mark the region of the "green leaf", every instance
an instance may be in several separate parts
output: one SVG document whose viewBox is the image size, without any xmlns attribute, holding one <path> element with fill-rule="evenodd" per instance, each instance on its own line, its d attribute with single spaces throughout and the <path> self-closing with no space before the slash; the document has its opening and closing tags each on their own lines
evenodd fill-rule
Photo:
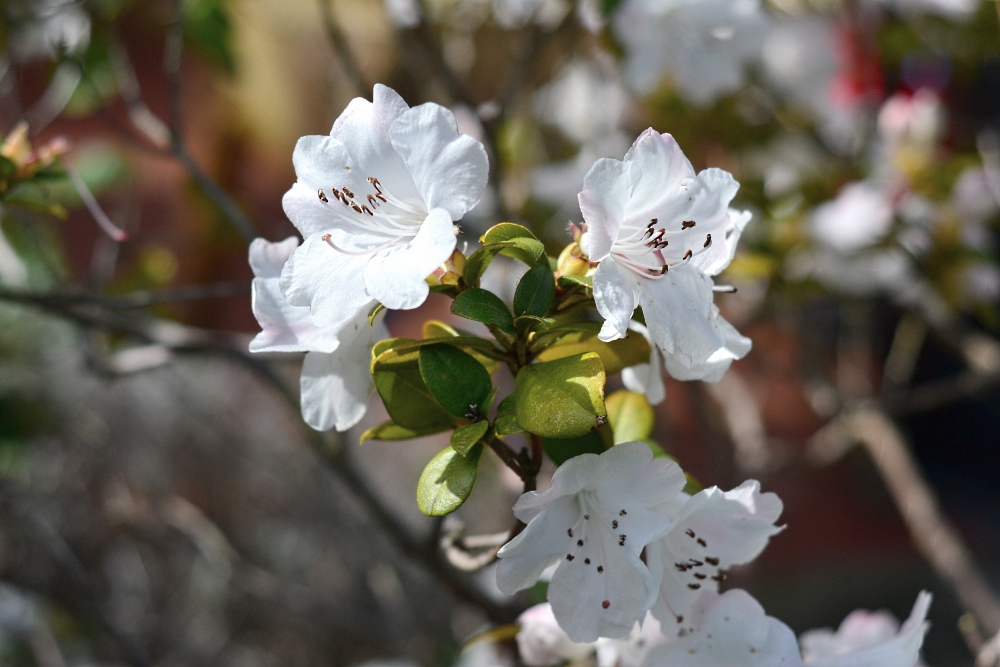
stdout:
<svg viewBox="0 0 1000 667">
<path fill-rule="evenodd" d="M 463 280 L 465 284 L 470 287 L 478 287 L 481 277 L 500 249 L 487 250 L 486 248 L 479 248 L 468 257 L 463 272 Z"/>
<path fill-rule="evenodd" d="M 531 269 L 522 277 L 517 286 L 513 300 L 514 313 L 516 316 L 527 315 L 542 317 L 546 314 L 551 306 L 555 293 L 555 284 L 552 271 L 548 267 L 542 266 L 536 266 Z"/>
<path fill-rule="evenodd" d="M 486 434 L 489 429 L 489 421 L 483 420 L 458 427 L 452 434 L 450 442 L 453 449 L 460 454 L 464 456 L 469 452 L 471 448 L 481 440 Z"/>
<path fill-rule="evenodd" d="M 480 240 L 485 245 L 500 243 L 520 238 L 532 239 L 537 240 L 535 234 L 525 227 L 516 223 L 502 222 L 492 227 L 484 233 Z"/>
<path fill-rule="evenodd" d="M 581 436 L 603 424 L 606 420 L 604 401 L 605 370 L 599 356 L 592 352 L 556 360 L 529 365 L 520 370 L 515 378 L 516 396 L 515 414 L 518 424 L 525 430 L 544 437 L 571 438 Z"/>
<path fill-rule="evenodd" d="M 497 435 L 504 436 L 522 432 L 524 430 L 518 425 L 515 414 L 516 398 L 516 393 L 512 393 L 503 399 L 498 406 L 497 410 L 497 414 L 494 425 Z"/>
<path fill-rule="evenodd" d="M 583 286 L 590 289 L 593 289 L 593 282 L 591 276 L 564 275 L 559 277 L 558 282 L 560 288 L 565 289 L 575 286 Z"/>
<path fill-rule="evenodd" d="M 651 436 L 655 419 L 654 411 L 644 395 L 626 390 L 619 390 L 608 396 L 606 400 L 607 416 L 614 434 L 614 444 L 647 439 Z"/>
<path fill-rule="evenodd" d="M 184 39 L 207 60 L 223 69 L 228 74 L 233 74 L 236 66 L 232 46 L 232 27 L 225 0 L 184 0 Z"/>
<path fill-rule="evenodd" d="M 388 350 L 410 345 L 418 342 L 413 339 L 403 338 L 388 338 L 375 343 L 372 350 L 372 357 L 373 361 L 384 352 Z"/>
<path fill-rule="evenodd" d="M 370 326 L 374 326 L 374 321 L 376 317 L 381 311 L 385 310 L 385 306 L 380 303 L 376 303 L 369 312 L 368 317 L 368 322 Z"/>
<path fill-rule="evenodd" d="M 419 348 L 419 367 L 421 376 L 437 403 L 455 417 L 466 417 L 471 413 L 478 415 L 492 387 L 490 376 L 486 370 L 475 358 L 463 351 L 446 343 L 436 343 Z"/>
<path fill-rule="evenodd" d="M 489 244 L 478 249 L 469 256 L 463 271 L 463 282 L 470 287 L 478 287 L 481 277 L 497 254 L 502 254 L 532 266 L 539 264 L 545 256 L 544 245 L 536 239 L 519 237 L 508 240 Z"/>
<path fill-rule="evenodd" d="M 542 361 L 549 361 L 586 352 L 596 352 L 601 358 L 607 373 L 615 373 L 626 367 L 649 362 L 651 347 L 643 336 L 633 332 L 624 338 L 609 342 L 600 341 L 597 336 L 602 325 L 592 322 L 585 322 L 566 327 L 566 333 L 560 335 L 557 343 L 551 345 L 538 353 L 537 358 Z M 556 334 L 562 327 L 550 329 L 549 334 Z"/>
<path fill-rule="evenodd" d="M 397 349 L 388 349 L 377 356 L 372 363 L 372 374 L 375 387 L 393 421 L 400 426 L 424 433 L 433 433 L 453 428 L 456 419 L 438 404 L 421 376 L 419 365 L 419 348 L 402 347 Z"/>
<path fill-rule="evenodd" d="M 359 444 L 363 443 L 368 440 L 396 441 L 419 437 L 439 432 L 442 429 L 423 430 L 406 428 L 397 424 L 390 419 L 365 431 L 360 437 Z"/>
<path fill-rule="evenodd" d="M 451 312 L 456 315 L 472 320 L 494 326 L 509 334 L 514 335 L 516 330 L 511 313 L 503 301 L 493 293 L 481 288 L 470 288 L 460 293 L 452 303 Z"/>
<path fill-rule="evenodd" d="M 560 465 L 571 458 L 584 453 L 600 454 L 605 450 L 604 443 L 598 430 L 594 430 L 580 437 L 563 439 L 559 438 L 542 438 L 543 450 L 556 465 Z"/>
<path fill-rule="evenodd" d="M 482 445 L 476 445 L 464 456 L 450 447 L 441 451 L 427 464 L 420 477 L 417 487 L 417 504 L 421 511 L 427 516 L 444 516 L 456 510 L 463 504 L 470 494 L 476 478 L 478 464 L 482 449 Z"/>
</svg>

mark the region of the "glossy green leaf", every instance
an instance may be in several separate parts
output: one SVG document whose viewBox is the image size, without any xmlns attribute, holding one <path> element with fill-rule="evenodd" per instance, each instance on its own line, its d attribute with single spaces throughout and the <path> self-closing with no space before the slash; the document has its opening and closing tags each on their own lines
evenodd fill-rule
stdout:
<svg viewBox="0 0 1000 667">
<path fill-rule="evenodd" d="M 424 436 L 438 432 L 443 429 L 422 430 L 406 428 L 389 420 L 366 430 L 360 437 L 359 444 L 369 440 L 396 441 Z"/>
<path fill-rule="evenodd" d="M 393 421 L 400 426 L 425 433 L 439 432 L 453 427 L 456 419 L 439 405 L 422 378 L 419 366 L 419 348 L 402 347 L 395 349 L 388 349 L 377 356 L 372 362 L 372 374 L 375 387 Z"/>
<path fill-rule="evenodd" d="M 417 487 L 417 504 L 421 511 L 427 516 L 444 516 L 458 509 L 465 501 L 471 492 L 476 478 L 479 459 L 482 452 L 482 445 L 476 445 L 465 455 L 460 454 L 450 447 L 441 451 L 427 464 L 420 477 Z"/>
<path fill-rule="evenodd" d="M 533 232 L 524 226 L 515 223 L 507 222 L 502 222 L 488 229 L 480 239 L 483 245 L 495 244 L 509 241 L 520 238 L 538 240 Z"/>
<path fill-rule="evenodd" d="M 384 352 L 388 350 L 410 345 L 417 342 L 413 339 L 403 338 L 388 338 L 375 343 L 372 350 L 372 357 L 373 361 Z"/>
<path fill-rule="evenodd" d="M 368 317 L 368 322 L 370 326 L 374 326 L 374 321 L 377 315 L 385 309 L 384 305 L 380 303 L 376 303 L 369 312 Z"/>
<path fill-rule="evenodd" d="M 494 326 L 509 334 L 514 335 L 516 331 L 512 316 L 510 311 L 500 298 L 491 292 L 480 288 L 470 288 L 460 293 L 453 302 L 451 308 L 452 313 L 461 317 Z"/>
<path fill-rule="evenodd" d="M 547 266 L 537 266 L 532 268 L 522 277 L 517 286 L 513 300 L 514 316 L 528 315 L 542 318 L 548 311 L 552 304 L 555 293 L 555 283 L 552 271 Z"/>
<path fill-rule="evenodd" d="M 609 395 L 606 400 L 607 416 L 614 434 L 614 444 L 647 439 L 651 436 L 655 420 L 654 410 L 644 395 L 626 390 L 619 390 Z"/>
<path fill-rule="evenodd" d="M 523 430 L 517 422 L 515 414 L 516 400 L 516 394 L 510 394 L 501 401 L 497 409 L 497 414 L 494 425 L 497 435 L 504 436 L 522 432 Z"/>
<path fill-rule="evenodd" d="M 484 420 L 464 425 L 455 429 L 451 436 L 450 442 L 451 446 L 455 451 L 464 456 L 469 452 L 471 448 L 481 440 L 486 434 L 489 429 L 489 422 Z"/>
<path fill-rule="evenodd" d="M 598 431 L 594 430 L 582 436 L 574 438 L 542 438 L 543 451 L 556 465 L 560 465 L 566 461 L 578 455 L 585 453 L 601 454 L 605 449 L 603 439 Z"/>
<path fill-rule="evenodd" d="M 430 344 L 419 348 L 419 366 L 421 376 L 437 403 L 455 417 L 467 417 L 470 413 L 478 415 L 492 387 L 490 376 L 486 370 L 475 358 L 458 348 L 445 343 Z"/>
<path fill-rule="evenodd" d="M 515 413 L 518 424 L 525 430 L 544 437 L 571 438 L 581 436 L 607 421 L 604 400 L 605 370 L 597 353 L 590 352 L 557 360 L 533 364 L 522 368 L 515 379 L 516 395 Z"/>
<path fill-rule="evenodd" d="M 585 352 L 595 352 L 600 356 L 607 373 L 615 373 L 626 367 L 649 362 L 651 347 L 643 336 L 632 332 L 625 338 L 609 342 L 599 341 L 600 324 L 592 322 L 576 324 L 560 337 L 557 342 L 539 352 L 537 358 L 543 361 L 549 361 L 579 354 Z M 557 332 L 555 328 L 548 333 L 553 335 Z"/>
<path fill-rule="evenodd" d="M 592 276 L 563 275 L 559 277 L 558 282 L 560 288 L 567 289 L 576 286 L 581 286 L 592 289 L 593 285 Z"/>
</svg>

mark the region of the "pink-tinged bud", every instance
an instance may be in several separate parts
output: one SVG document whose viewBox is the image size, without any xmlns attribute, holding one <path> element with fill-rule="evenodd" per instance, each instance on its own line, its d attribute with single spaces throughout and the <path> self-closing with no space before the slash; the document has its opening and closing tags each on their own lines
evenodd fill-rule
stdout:
<svg viewBox="0 0 1000 667">
<path fill-rule="evenodd" d="M 591 268 L 590 262 L 582 256 L 582 251 L 578 242 L 575 241 L 562 250 L 558 259 L 557 266 L 557 276 L 573 275 L 576 276 L 585 276 Z"/>
<path fill-rule="evenodd" d="M 426 282 L 432 286 L 444 284 L 457 285 L 462 274 L 466 263 L 466 256 L 456 249 L 449 258 L 427 277 Z"/>
</svg>

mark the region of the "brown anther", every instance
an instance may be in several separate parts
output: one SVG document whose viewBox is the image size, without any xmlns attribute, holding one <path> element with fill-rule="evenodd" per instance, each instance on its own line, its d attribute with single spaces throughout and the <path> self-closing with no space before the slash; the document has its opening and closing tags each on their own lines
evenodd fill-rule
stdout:
<svg viewBox="0 0 1000 667">
<path fill-rule="evenodd" d="M 688 528 L 685 532 L 689 537 L 694 538 L 695 538 L 696 534 L 695 533 L 692 529 Z"/>
<path fill-rule="evenodd" d="M 617 520 L 613 520 L 612 523 L 612 527 L 613 529 L 617 529 L 618 525 L 618 521 Z"/>
<path fill-rule="evenodd" d="M 577 545 L 578 547 L 582 547 L 584 544 L 584 540 L 580 539 L 577 540 Z"/>
<path fill-rule="evenodd" d="M 694 577 L 699 580 L 703 580 L 705 579 L 707 575 L 699 573 L 694 573 Z"/>
<path fill-rule="evenodd" d="M 689 249 L 688 249 L 682 258 L 682 261 L 685 261 L 689 259 L 693 256 L 693 252 Z"/>
<path fill-rule="evenodd" d="M 610 601 L 606 600 L 605 599 L 602 603 L 602 608 L 604 609 L 608 609 L 610 606 Z"/>
<path fill-rule="evenodd" d="M 582 517 L 586 520 L 588 520 L 590 519 L 590 515 L 588 514 L 586 514 Z"/>
<path fill-rule="evenodd" d="M 661 268 L 659 274 L 660 275 L 664 275 L 668 272 L 669 266 L 665 263 Z"/>
<path fill-rule="evenodd" d="M 625 546 L 626 536 L 625 534 L 621 534 L 620 536 L 619 534 L 619 546 Z"/>
<path fill-rule="evenodd" d="M 697 222 L 693 221 L 682 221 L 682 230 L 684 230 L 695 227 Z"/>
<path fill-rule="evenodd" d="M 651 227 L 650 228 L 657 224 L 658 220 L 657 218 L 652 218 L 647 226 L 647 227 Z"/>
<path fill-rule="evenodd" d="M 703 566 L 703 562 L 693 559 L 689 559 L 688 563 L 692 566 L 695 567 L 699 567 Z"/>
<path fill-rule="evenodd" d="M 574 559 L 574 556 L 571 554 L 567 554 L 566 559 L 566 560 L 571 561 L 575 560 Z"/>
<path fill-rule="evenodd" d="M 619 513 L 619 516 L 623 516 L 627 515 L 627 513 L 625 509 L 621 509 Z"/>
<path fill-rule="evenodd" d="M 722 583 L 725 580 L 726 576 L 724 573 L 721 572 L 716 575 L 711 577 L 712 580 Z"/>
<path fill-rule="evenodd" d="M 339 201 L 341 201 L 342 197 L 340 191 L 335 188 L 331 190 L 331 194 Z"/>
<path fill-rule="evenodd" d="M 322 236 L 321 239 L 323 242 L 327 242 L 332 238 L 332 234 L 327 233 Z"/>
<path fill-rule="evenodd" d="M 602 565 L 601 567 L 600 564 L 597 568 L 597 572 L 599 573 L 603 573 L 604 569 Z"/>
<path fill-rule="evenodd" d="M 699 545 L 703 547 L 707 547 L 707 544 L 705 540 L 701 538 L 699 538 L 696 540 Z"/>
<path fill-rule="evenodd" d="M 567 531 L 568 537 L 572 538 L 573 537 L 573 533 L 572 528 L 568 528 Z"/>
<path fill-rule="evenodd" d="M 705 248 L 707 248 L 711 246 L 712 242 L 712 238 L 711 234 L 707 234 L 706 236 L 706 240 L 703 246 Z"/>
<path fill-rule="evenodd" d="M 376 193 L 376 198 L 385 203 L 386 202 L 387 202 L 386 198 L 380 193 L 378 193 L 377 195 Z"/>
<path fill-rule="evenodd" d="M 318 197 L 322 202 L 327 203 L 329 202 L 328 198 L 321 187 L 318 190 Z"/>
<path fill-rule="evenodd" d="M 374 216 L 374 215 L 371 209 L 366 205 L 362 205 L 362 210 L 370 216 Z"/>
<path fill-rule="evenodd" d="M 701 586 L 701 585 L 697 583 L 690 583 L 692 584 L 688 584 L 688 587 L 693 590 L 698 590 Z"/>
<path fill-rule="evenodd" d="M 591 563 L 591 560 L 588 558 L 585 558 L 584 562 L 587 566 L 588 565 Z"/>
<path fill-rule="evenodd" d="M 363 209 L 356 203 L 352 201 L 351 206 L 355 211 L 359 213 L 363 213 Z"/>
<path fill-rule="evenodd" d="M 704 561 L 713 566 L 718 566 L 719 562 L 719 559 L 715 557 L 706 557 Z"/>
<path fill-rule="evenodd" d="M 376 199 L 373 195 L 369 194 L 368 194 L 366 198 L 369 204 L 371 204 L 373 208 L 378 208 L 379 204 L 378 204 Z"/>
<path fill-rule="evenodd" d="M 354 199 L 355 196 L 346 185 L 341 188 L 344 194 L 351 199 Z"/>
<path fill-rule="evenodd" d="M 684 617 L 681 615 L 677 615 L 676 617 L 676 621 L 678 624 L 683 623 Z"/>
<path fill-rule="evenodd" d="M 689 569 L 687 565 L 682 563 L 675 563 L 675 567 L 681 572 L 685 572 Z"/>
<path fill-rule="evenodd" d="M 374 177 L 368 177 L 368 182 L 374 187 L 379 194 L 383 193 L 382 192 L 381 185 L 378 179 Z"/>
</svg>

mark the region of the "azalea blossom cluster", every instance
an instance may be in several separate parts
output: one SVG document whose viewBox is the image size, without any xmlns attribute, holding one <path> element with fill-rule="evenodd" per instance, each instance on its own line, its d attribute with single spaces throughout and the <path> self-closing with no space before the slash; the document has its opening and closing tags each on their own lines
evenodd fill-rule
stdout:
<svg viewBox="0 0 1000 667">
<path fill-rule="evenodd" d="M 285 211 L 303 237 L 271 244 L 258 238 L 251 247 L 254 312 L 263 329 L 250 345 L 253 352 L 306 352 L 301 379 L 303 416 L 313 428 L 346 430 L 359 422 L 376 387 L 392 419 L 362 436 L 393 441 L 452 429 L 451 445 L 428 463 L 417 489 L 418 506 L 430 516 L 457 510 L 472 490 L 481 453 L 487 445 L 532 488 L 546 452 L 558 465 L 547 489 L 526 491 L 512 508 L 524 528 L 498 551 L 497 587 L 512 595 L 547 577 L 548 605 L 525 612 L 517 639 L 524 664 L 538 666 L 592 658 L 605 665 L 855 665 L 874 660 L 883 667 L 915 667 L 924 633 L 929 596 L 923 593 L 900 632 L 890 623 L 854 642 L 861 621 L 851 621 L 834 635 L 809 634 L 800 646 L 788 626 L 770 617 L 745 590 L 720 591 L 728 569 L 754 560 L 778 532 L 782 502 L 751 479 L 731 491 L 690 489 L 683 470 L 654 444 L 618 437 L 638 427 L 613 416 L 610 425 L 604 390 L 607 373 L 620 370 L 627 390 L 606 398 L 649 406 L 664 399 L 663 370 L 680 380 L 717 381 L 752 345 L 724 319 L 714 301 L 715 277 L 728 266 L 751 215 L 730 206 L 739 186 L 729 173 L 712 167 L 697 173 L 672 137 L 649 129 L 637 138 L 622 159 L 599 158 L 584 177 L 579 202 L 583 222 L 557 260 L 548 258 L 541 243 L 527 228 L 504 222 L 481 236 L 482 247 L 468 255 L 456 251 L 457 222 L 478 203 L 487 184 L 488 157 L 481 143 L 459 132 L 451 112 L 433 103 L 411 108 L 392 90 L 379 84 L 371 101 L 354 99 L 326 136 L 303 136 L 292 155 L 298 179 L 283 199 Z M 462 332 L 447 323 L 429 322 L 422 340 L 390 338 L 381 311 L 420 307 L 432 289 L 452 299 L 452 314 L 487 325 L 493 340 Z M 529 264 L 510 305 L 480 286 L 479 278 L 499 253 Z M 515 390 L 493 409 L 492 375 L 503 362 L 515 376 Z M 592 453 L 580 438 L 603 428 L 613 437 Z M 518 453 L 506 439 L 521 433 L 533 446 Z M 569 453 L 546 449 L 546 437 L 569 441 Z M 596 311 L 600 322 L 590 322 L 588 304 Z"/>
</svg>

